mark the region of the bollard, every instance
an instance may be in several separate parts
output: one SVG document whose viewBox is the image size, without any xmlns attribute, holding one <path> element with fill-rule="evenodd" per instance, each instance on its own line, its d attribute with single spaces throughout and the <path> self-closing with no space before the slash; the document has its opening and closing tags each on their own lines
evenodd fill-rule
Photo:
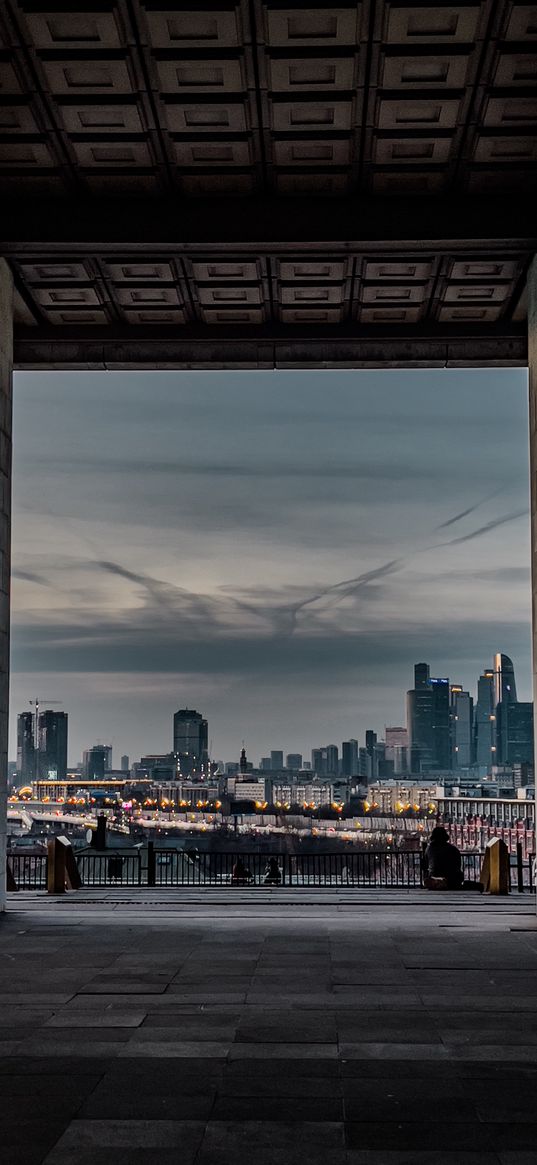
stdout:
<svg viewBox="0 0 537 1165">
<path fill-rule="evenodd" d="M 47 876 L 47 892 L 50 894 L 61 894 L 65 892 L 66 886 L 65 851 L 65 847 L 58 844 L 58 838 L 54 838 L 48 842 L 47 851 L 48 855 Z"/>
<path fill-rule="evenodd" d="M 63 836 L 59 836 L 48 842 L 47 893 L 52 894 L 59 894 L 64 893 L 66 889 L 78 890 L 82 884 L 75 857 L 69 839 Z"/>
<path fill-rule="evenodd" d="M 509 855 L 506 843 L 497 837 L 490 840 L 486 846 L 480 878 L 486 892 L 496 895 L 508 894 L 510 882 Z"/>
</svg>

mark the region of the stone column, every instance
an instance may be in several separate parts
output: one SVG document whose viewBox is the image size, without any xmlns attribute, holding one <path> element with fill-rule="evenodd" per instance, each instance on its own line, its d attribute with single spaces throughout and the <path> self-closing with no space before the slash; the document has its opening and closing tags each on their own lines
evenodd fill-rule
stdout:
<svg viewBox="0 0 537 1165">
<path fill-rule="evenodd" d="M 8 735 L 9 667 L 10 569 L 11 485 L 12 388 L 13 354 L 13 283 L 10 270 L 5 260 L 0 258 L 0 910 L 5 910 L 6 880 L 7 781 Z"/>
</svg>

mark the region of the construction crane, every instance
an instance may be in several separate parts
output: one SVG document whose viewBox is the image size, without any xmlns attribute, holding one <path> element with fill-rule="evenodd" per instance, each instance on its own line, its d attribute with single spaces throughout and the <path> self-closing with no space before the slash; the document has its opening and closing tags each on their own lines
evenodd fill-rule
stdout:
<svg viewBox="0 0 537 1165">
<path fill-rule="evenodd" d="M 34 740 L 34 779 L 36 783 L 39 778 L 39 767 L 38 763 L 39 753 L 39 710 L 40 704 L 44 702 L 39 696 L 33 700 L 29 700 L 29 705 L 35 709 L 34 714 L 33 732 Z M 53 700 L 46 700 L 47 707 L 53 705 L 58 705 L 63 703 L 63 701 Z"/>
</svg>

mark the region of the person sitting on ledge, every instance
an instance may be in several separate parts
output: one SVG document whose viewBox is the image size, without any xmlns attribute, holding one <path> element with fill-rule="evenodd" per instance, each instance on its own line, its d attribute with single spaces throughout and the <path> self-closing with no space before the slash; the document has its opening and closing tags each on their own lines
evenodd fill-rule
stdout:
<svg viewBox="0 0 537 1165">
<path fill-rule="evenodd" d="M 232 869 L 232 876 L 231 878 L 232 884 L 248 884 L 252 879 L 251 873 L 240 858 L 237 858 Z"/>
<path fill-rule="evenodd" d="M 269 885 L 269 884 L 278 885 L 281 883 L 281 874 L 279 869 L 277 860 L 274 856 L 268 859 L 264 874 L 264 884 Z"/>
<path fill-rule="evenodd" d="M 459 849 L 449 841 L 449 835 L 443 827 L 437 826 L 432 831 L 429 843 L 425 852 L 425 870 L 424 885 L 427 890 L 458 890 L 463 888 L 462 858 Z"/>
</svg>

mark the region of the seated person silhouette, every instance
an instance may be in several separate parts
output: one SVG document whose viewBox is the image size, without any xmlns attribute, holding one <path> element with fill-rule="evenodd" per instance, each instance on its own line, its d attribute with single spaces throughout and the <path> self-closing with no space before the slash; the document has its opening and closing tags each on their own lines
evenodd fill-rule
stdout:
<svg viewBox="0 0 537 1165">
<path fill-rule="evenodd" d="M 425 854 L 425 870 L 424 885 L 427 890 L 460 890 L 463 886 L 462 860 L 460 850 L 449 841 L 449 835 L 443 827 L 438 826 L 433 829 Z"/>
</svg>

